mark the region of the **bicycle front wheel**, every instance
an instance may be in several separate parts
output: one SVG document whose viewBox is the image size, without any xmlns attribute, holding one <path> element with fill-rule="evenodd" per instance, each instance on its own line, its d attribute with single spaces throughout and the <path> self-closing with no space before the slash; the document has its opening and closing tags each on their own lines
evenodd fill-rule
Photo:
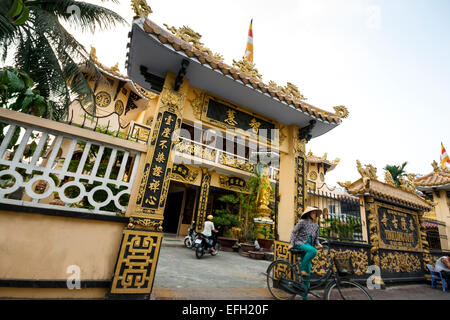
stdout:
<svg viewBox="0 0 450 320">
<path fill-rule="evenodd" d="M 282 280 L 288 280 L 297 281 L 298 277 L 297 273 L 293 267 L 287 262 L 282 260 L 277 260 L 270 265 L 267 270 L 267 283 L 269 291 L 274 298 L 278 300 L 290 300 L 294 299 L 296 294 L 294 294 L 284 289 L 281 283 Z"/>
<path fill-rule="evenodd" d="M 372 300 L 372 298 L 368 292 L 367 292 L 363 286 L 353 281 L 343 280 L 339 282 L 339 287 L 336 281 L 332 282 L 326 289 L 324 295 L 324 300 Z"/>
</svg>

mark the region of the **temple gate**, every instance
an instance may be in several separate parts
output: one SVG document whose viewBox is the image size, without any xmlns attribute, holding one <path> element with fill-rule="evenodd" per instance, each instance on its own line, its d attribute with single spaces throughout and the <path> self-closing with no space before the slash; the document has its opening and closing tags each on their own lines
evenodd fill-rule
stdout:
<svg viewBox="0 0 450 320">
<path fill-rule="evenodd" d="M 332 258 L 337 252 L 348 254 L 352 261 L 356 279 L 366 279 L 370 275 L 366 274 L 368 266 L 373 265 L 380 267 L 382 282 L 423 280 L 426 270 L 426 265 L 431 259 L 425 232 L 423 214 L 432 208 L 432 204 L 416 194 L 413 182 L 414 177 L 410 176 L 408 181 L 401 179 L 401 184 L 398 188 L 389 173 L 386 173 L 385 182 L 379 182 L 376 173 L 377 169 L 370 165 L 363 168 L 358 160 L 357 165 L 361 178 L 353 183 L 349 182 L 339 184 L 346 188 L 348 193 L 360 198 L 362 223 L 367 229 L 367 241 L 348 243 L 350 242 L 330 241 Z M 318 276 L 324 275 L 328 267 L 325 253 L 320 251 L 313 261 L 312 271 L 313 275 Z M 275 258 L 284 258 L 294 262 L 294 258 L 287 249 L 288 242 L 276 241 L 275 246 Z"/>
</svg>

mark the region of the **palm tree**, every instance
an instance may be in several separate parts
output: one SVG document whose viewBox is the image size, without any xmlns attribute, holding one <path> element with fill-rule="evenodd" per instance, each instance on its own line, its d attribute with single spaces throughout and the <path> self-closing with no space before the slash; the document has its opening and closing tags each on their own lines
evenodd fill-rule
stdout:
<svg viewBox="0 0 450 320">
<path fill-rule="evenodd" d="M 126 22 L 120 15 L 104 7 L 80 1 L 66 0 L 0 0 L 0 45 L 3 50 L 2 61 L 6 60 L 9 54 L 13 55 L 15 67 L 25 72 L 35 81 L 37 90 L 49 103 L 46 117 L 51 119 L 60 120 L 66 116 L 70 102 L 77 98 L 83 105 L 88 106 L 95 111 L 95 98 L 81 69 L 95 76 L 97 81 L 106 81 L 90 58 L 86 50 L 66 29 L 60 22 L 64 21 L 70 26 L 83 32 L 109 29 Z M 9 15 L 11 8 L 18 2 L 22 3 L 28 13 L 27 19 L 21 19 L 20 24 Z M 117 3 L 117 0 L 103 0 Z M 70 14 L 72 8 L 75 14 Z"/>
<path fill-rule="evenodd" d="M 395 165 L 386 165 L 384 169 L 385 170 L 390 172 L 394 181 L 397 185 L 398 186 L 400 186 L 400 183 L 399 178 L 402 178 L 406 176 L 407 174 L 405 170 L 405 168 L 408 162 L 404 162 L 403 164 L 399 166 Z"/>
</svg>

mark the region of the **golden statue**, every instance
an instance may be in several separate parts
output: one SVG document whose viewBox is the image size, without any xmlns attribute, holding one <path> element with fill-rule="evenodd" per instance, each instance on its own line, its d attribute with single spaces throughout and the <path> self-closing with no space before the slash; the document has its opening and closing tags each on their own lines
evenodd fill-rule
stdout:
<svg viewBox="0 0 450 320">
<path fill-rule="evenodd" d="M 265 217 L 270 218 L 270 213 L 273 211 L 267 206 L 270 204 L 270 200 L 272 188 L 268 175 L 264 174 L 263 175 L 259 188 L 258 194 L 257 197 L 257 211 Z"/>
</svg>

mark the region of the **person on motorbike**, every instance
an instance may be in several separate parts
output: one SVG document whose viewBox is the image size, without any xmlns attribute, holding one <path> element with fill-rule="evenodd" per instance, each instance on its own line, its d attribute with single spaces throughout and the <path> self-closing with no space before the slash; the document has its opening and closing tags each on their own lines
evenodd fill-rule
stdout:
<svg viewBox="0 0 450 320">
<path fill-rule="evenodd" d="M 208 215 L 207 218 L 207 222 L 206 220 L 202 234 L 208 239 L 212 239 L 211 250 L 212 253 L 215 253 L 216 249 L 215 251 L 216 237 L 211 236 L 213 235 L 212 232 L 217 233 L 218 231 L 217 229 L 216 231 L 213 221 L 213 217 L 212 215 Z"/>
</svg>

